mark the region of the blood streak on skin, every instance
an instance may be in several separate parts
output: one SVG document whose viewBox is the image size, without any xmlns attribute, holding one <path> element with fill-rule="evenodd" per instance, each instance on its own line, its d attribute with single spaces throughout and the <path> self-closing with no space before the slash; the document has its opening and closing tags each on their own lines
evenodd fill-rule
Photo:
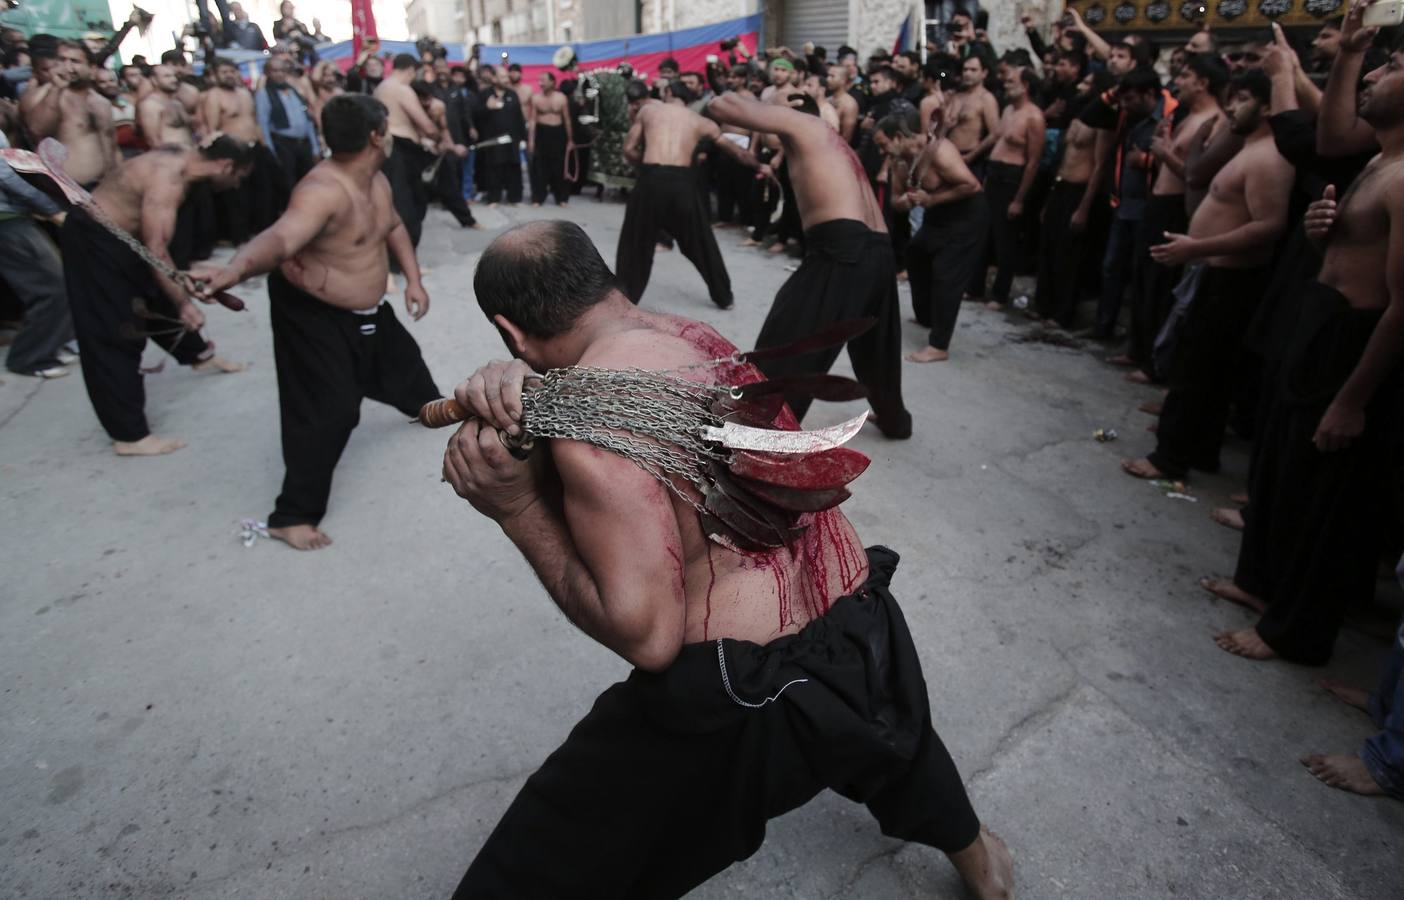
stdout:
<svg viewBox="0 0 1404 900">
<path fill-rule="evenodd" d="M 863 570 L 863 558 L 843 531 L 837 511 L 830 510 L 801 517 L 798 523 L 807 527 L 803 536 L 792 546 L 744 554 L 755 568 L 769 571 L 775 581 L 781 631 L 795 623 L 794 600 L 799 599 L 810 619 L 827 613 L 832 592 L 829 580 L 829 553 L 833 554 L 839 577 L 839 594 L 847 594 L 856 586 Z M 698 349 L 705 359 L 727 359 L 737 352 L 737 348 L 711 328 L 701 323 L 688 322 L 681 325 L 678 336 Z M 753 364 L 722 363 L 711 369 L 713 383 L 740 385 L 764 380 L 764 374 Z M 706 640 L 716 574 L 709 547 L 708 560 L 711 581 L 707 591 L 704 618 L 704 636 Z M 789 407 L 785 406 L 772 424 L 783 430 L 798 430 L 800 426 Z M 796 599 L 790 579 L 791 563 L 798 561 L 802 574 Z M 849 149 L 849 157 L 859 173 L 863 171 L 857 158 Z"/>
<path fill-rule="evenodd" d="M 708 545 L 706 556 L 709 569 L 709 583 L 706 591 L 703 630 L 703 640 L 709 640 L 709 623 L 712 607 L 712 595 L 716 582 L 716 576 L 714 564 L 712 558 L 712 548 Z"/>
</svg>

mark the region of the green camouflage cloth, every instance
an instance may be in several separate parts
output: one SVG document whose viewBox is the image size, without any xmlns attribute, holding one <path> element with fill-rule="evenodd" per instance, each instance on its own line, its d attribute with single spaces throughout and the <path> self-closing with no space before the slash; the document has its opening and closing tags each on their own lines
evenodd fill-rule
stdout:
<svg viewBox="0 0 1404 900">
<path fill-rule="evenodd" d="M 600 120 L 597 129 L 595 141 L 591 149 L 588 180 L 612 188 L 633 189 L 637 175 L 637 168 L 623 157 L 623 145 L 629 129 L 628 110 L 625 92 L 628 81 L 615 70 L 602 69 L 590 72 L 581 81 L 581 91 L 588 82 L 593 82 L 599 91 L 598 104 Z M 591 102 L 586 101 L 588 111 Z"/>
</svg>

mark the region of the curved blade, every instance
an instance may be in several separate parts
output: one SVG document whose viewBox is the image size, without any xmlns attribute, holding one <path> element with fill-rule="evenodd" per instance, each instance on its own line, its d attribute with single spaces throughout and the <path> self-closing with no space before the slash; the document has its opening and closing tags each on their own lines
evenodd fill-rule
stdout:
<svg viewBox="0 0 1404 900">
<path fill-rule="evenodd" d="M 810 431 L 791 431 L 755 428 L 728 422 L 719 428 L 708 426 L 701 429 L 701 435 L 706 440 L 717 442 L 728 448 L 783 453 L 812 453 L 840 447 L 858 433 L 869 415 L 866 411 L 856 417 L 832 427 Z"/>
</svg>

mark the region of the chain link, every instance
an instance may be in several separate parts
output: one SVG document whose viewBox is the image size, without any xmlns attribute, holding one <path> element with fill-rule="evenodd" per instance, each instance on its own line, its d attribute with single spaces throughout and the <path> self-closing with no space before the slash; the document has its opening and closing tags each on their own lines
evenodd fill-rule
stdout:
<svg viewBox="0 0 1404 900">
<path fill-rule="evenodd" d="M 181 279 L 180 273 L 171 265 L 159 259 L 141 242 L 128 232 L 113 222 L 93 199 L 78 204 L 91 218 L 131 250 L 140 258 L 166 277 L 179 284 Z"/>
<path fill-rule="evenodd" d="M 524 390 L 522 425 L 527 437 L 566 439 L 584 442 L 629 459 L 701 513 L 704 507 L 680 485 L 690 485 L 704 496 L 710 485 L 706 470 L 714 462 L 726 463 L 727 455 L 701 436 L 703 427 L 720 427 L 724 421 L 714 407 L 736 397 L 733 387 L 691 381 L 663 372 L 634 369 L 619 370 L 584 367 L 571 367 L 549 370 L 535 387 Z"/>
</svg>

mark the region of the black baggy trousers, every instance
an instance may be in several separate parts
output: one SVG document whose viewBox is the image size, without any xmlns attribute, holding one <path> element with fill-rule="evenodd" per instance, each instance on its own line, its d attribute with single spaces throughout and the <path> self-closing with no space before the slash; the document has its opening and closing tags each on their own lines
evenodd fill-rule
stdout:
<svg viewBox="0 0 1404 900">
<path fill-rule="evenodd" d="M 646 164 L 639 167 L 639 177 L 628 198 L 616 256 L 616 273 L 629 300 L 639 304 L 649 281 L 657 242 L 663 234 L 672 235 L 683 255 L 694 264 L 706 283 L 710 298 L 720 308 L 729 308 L 733 301 L 730 279 L 710 225 L 707 203 L 699 187 L 695 170 L 691 167 Z"/>
<path fill-rule="evenodd" d="M 638 670 L 603 693 L 559 749 L 529 778 L 478 854 L 453 897 L 459 899 L 677 898 L 761 847 L 768 820 L 803 805 L 826 788 L 868 806 L 885 834 L 954 853 L 976 840 L 980 826 L 954 764 L 932 726 L 926 687 L 913 641 L 889 585 L 899 557 L 889 549 L 869 548 L 869 581 L 798 632 L 763 645 L 728 639 L 685 645 L 675 662 L 660 674 Z"/>
<path fill-rule="evenodd" d="M 877 320 L 872 328 L 846 344 L 855 375 L 865 388 L 880 429 L 888 437 L 905 438 L 911 435 L 912 419 L 901 398 L 901 326 L 895 262 L 890 237 L 857 220 L 835 219 L 812 227 L 805 232 L 806 255 L 799 269 L 781 286 L 756 342 L 756 348 L 783 346 L 837 323 L 869 316 Z M 762 361 L 758 364 L 767 377 L 827 373 L 842 348 L 834 347 Z M 803 419 L 812 399 L 806 395 L 787 395 L 787 401 L 797 418 Z"/>
<path fill-rule="evenodd" d="M 151 434 L 144 411 L 145 396 L 141 360 L 148 336 L 183 365 L 190 365 L 210 356 L 210 345 L 196 332 L 181 332 L 176 318 L 179 310 L 160 288 L 149 266 L 77 207 L 69 212 L 61 232 L 64 277 L 85 384 L 99 421 L 113 440 L 133 443 Z"/>
<path fill-rule="evenodd" d="M 272 527 L 318 523 L 325 514 L 335 467 L 359 419 L 361 400 L 366 397 L 395 407 L 407 416 L 417 415 L 423 404 L 441 396 L 423 360 L 418 346 L 386 301 L 364 314 L 333 307 L 293 285 L 276 269 L 267 276 L 278 386 L 285 475 L 282 490 L 267 524 Z"/>
</svg>

